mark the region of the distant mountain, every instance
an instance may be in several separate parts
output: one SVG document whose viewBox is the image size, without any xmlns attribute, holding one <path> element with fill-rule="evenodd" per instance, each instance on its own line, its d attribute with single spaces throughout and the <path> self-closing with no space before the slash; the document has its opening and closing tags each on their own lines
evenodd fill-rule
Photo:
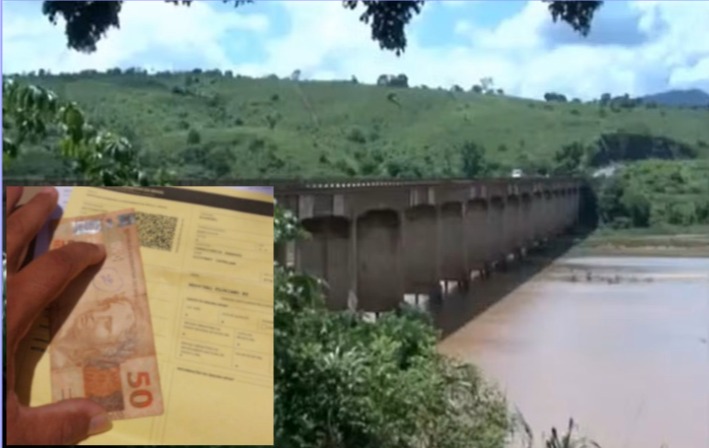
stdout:
<svg viewBox="0 0 709 448">
<path fill-rule="evenodd" d="M 689 90 L 673 90 L 646 96 L 639 98 L 646 102 L 654 102 L 661 105 L 670 106 L 709 106 L 709 94 L 699 89 L 691 89 Z"/>
</svg>

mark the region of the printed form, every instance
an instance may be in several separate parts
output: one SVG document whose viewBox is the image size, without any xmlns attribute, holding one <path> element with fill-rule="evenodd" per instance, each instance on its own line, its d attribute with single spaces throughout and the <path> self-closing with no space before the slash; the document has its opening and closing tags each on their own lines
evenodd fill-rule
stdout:
<svg viewBox="0 0 709 448">
<path fill-rule="evenodd" d="M 102 188 L 74 187 L 64 208 L 64 217 L 84 216 L 128 208 L 136 210 L 140 236 L 140 248 L 143 261 L 165 410 L 163 415 L 115 421 L 113 429 L 107 433 L 89 438 L 83 444 L 116 444 L 273 445 L 273 207 L 273 197 L 266 193 L 218 187 L 146 188 Z M 45 316 L 25 339 L 18 353 L 18 394 L 33 406 L 51 403 L 50 362 L 46 351 L 49 338 L 47 321 Z"/>
</svg>

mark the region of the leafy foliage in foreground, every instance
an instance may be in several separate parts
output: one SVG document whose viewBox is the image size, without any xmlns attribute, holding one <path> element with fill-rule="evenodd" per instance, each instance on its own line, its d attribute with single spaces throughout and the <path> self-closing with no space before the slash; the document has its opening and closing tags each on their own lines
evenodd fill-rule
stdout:
<svg viewBox="0 0 709 448">
<path fill-rule="evenodd" d="M 119 18 L 123 1 L 76 1 L 68 2 L 44 1 L 42 12 L 56 25 L 58 15 L 64 17 L 68 48 L 90 53 L 96 50 L 96 44 L 112 27 L 119 28 L 120 23 Z M 399 56 L 407 46 L 406 27 L 427 2 L 420 0 L 412 1 L 346 0 L 341 3 L 346 8 L 354 10 L 361 4 L 364 10 L 359 17 L 361 22 L 371 26 L 371 38 L 378 42 L 381 48 L 393 51 Z M 602 6 L 603 1 L 548 1 L 551 15 L 554 21 L 562 21 L 567 23 L 576 31 L 585 36 L 589 32 L 594 13 Z M 232 3 L 237 6 L 254 2 L 252 0 L 222 0 L 226 3 Z M 187 5 L 191 4 L 193 0 L 165 0 L 169 3 Z"/>
<path fill-rule="evenodd" d="M 163 170 L 159 170 L 157 177 L 151 179 L 142 171 L 138 162 L 136 150 L 126 138 L 101 129 L 97 129 L 88 122 L 79 106 L 74 102 L 61 103 L 55 93 L 39 86 L 21 84 L 12 79 L 3 80 L 3 164 L 6 169 L 18 156 L 23 147 L 42 141 L 48 142 L 52 149 L 51 155 L 61 158 L 67 174 L 92 184 L 105 186 L 164 184 L 168 181 L 168 175 Z"/>
<path fill-rule="evenodd" d="M 512 428 L 512 421 L 504 399 L 496 389 L 488 385 L 473 366 L 452 361 L 436 352 L 437 335 L 433 327 L 422 314 L 409 310 L 403 310 L 385 315 L 375 322 L 365 321 L 362 316 L 349 312 L 330 312 L 325 309 L 321 293 L 323 285 L 316 279 L 277 265 L 275 301 L 275 402 L 276 447 L 304 447 L 400 448 L 408 447 L 453 448 L 504 447 Z M 278 242 L 282 243 L 292 236 L 293 229 L 286 226 L 295 222 L 289 213 L 281 211 L 276 223 Z"/>
</svg>

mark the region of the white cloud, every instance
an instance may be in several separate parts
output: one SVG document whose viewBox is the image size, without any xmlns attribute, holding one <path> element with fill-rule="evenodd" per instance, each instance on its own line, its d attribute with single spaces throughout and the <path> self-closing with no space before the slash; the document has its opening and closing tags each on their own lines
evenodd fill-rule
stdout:
<svg viewBox="0 0 709 448">
<path fill-rule="evenodd" d="M 88 68 L 105 69 L 117 66 L 138 65 L 150 66 L 159 69 L 173 68 L 173 61 L 192 59 L 207 66 L 223 66 L 229 64 L 229 59 L 219 41 L 232 30 L 244 30 L 263 34 L 269 27 L 268 18 L 260 15 L 239 13 L 221 14 L 207 4 L 195 2 L 189 7 L 180 7 L 162 2 L 133 1 L 124 2 L 120 16 L 121 28 L 109 30 L 106 37 L 97 44 L 97 51 L 91 54 L 85 54 L 67 49 L 63 20 L 56 26 L 51 25 L 46 18 L 37 11 L 33 16 L 9 19 L 7 10 L 3 22 L 3 65 L 16 72 L 48 68 L 54 72 L 75 71 Z"/>
<path fill-rule="evenodd" d="M 530 2 L 517 14 L 504 20 L 493 28 L 482 28 L 464 17 L 451 25 L 455 33 L 468 37 L 466 44 L 453 44 L 442 47 L 423 46 L 415 22 L 409 29 L 409 44 L 405 53 L 399 59 L 390 52 L 381 51 L 376 43 L 371 41 L 368 28 L 359 23 L 350 11 L 343 10 L 338 3 L 286 3 L 294 25 L 289 34 L 269 44 L 269 57 L 264 66 L 282 68 L 276 72 L 289 71 L 296 67 L 304 69 L 304 75 L 327 71 L 329 78 L 334 73 L 345 79 L 354 74 L 362 81 L 373 83 L 381 73 L 407 73 L 411 84 L 448 85 L 457 84 L 467 88 L 486 76 L 493 77 L 497 86 L 504 88 L 508 93 L 539 98 L 547 91 L 556 91 L 585 99 L 597 97 L 602 93 L 641 95 L 669 87 L 684 87 L 689 84 L 709 80 L 705 60 L 709 43 L 701 26 L 702 20 L 709 19 L 709 13 L 704 15 L 709 1 L 697 9 L 697 3 L 681 2 L 657 2 L 651 5 L 640 1 L 630 4 L 640 15 L 639 30 L 646 32 L 664 30 L 638 47 L 624 47 L 617 45 L 593 45 L 586 43 L 550 45 L 545 34 L 550 28 L 551 19 L 546 5 L 540 2 Z M 657 26 L 658 22 L 667 22 L 666 28 Z M 595 20 L 603 20 L 603 11 Z"/>
<path fill-rule="evenodd" d="M 541 34 L 542 27 L 550 20 L 549 12 L 545 4 L 538 2 L 529 2 L 520 13 L 512 17 L 505 19 L 493 29 L 473 28 L 469 34 L 471 46 L 480 48 L 490 51 L 507 51 L 512 52 L 529 51 L 539 48 L 543 42 Z"/>
<path fill-rule="evenodd" d="M 466 89 L 483 77 L 492 76 L 497 86 L 512 94 L 539 98 L 547 91 L 564 92 L 568 97 L 593 98 L 604 92 L 637 95 L 672 87 L 702 86 L 709 89 L 709 43 L 704 28 L 709 16 L 709 2 L 658 2 L 636 1 L 629 4 L 630 11 L 637 15 L 637 23 L 627 21 L 628 30 L 653 35 L 631 47 L 595 44 L 582 40 L 572 43 L 550 41 L 551 27 L 568 27 L 564 24 L 553 25 L 546 4 L 529 2 L 517 14 L 488 29 L 475 23 L 475 9 L 492 6 L 480 2 L 445 27 L 458 39 L 445 46 L 423 45 L 420 23 L 426 19 L 427 5 L 407 29 L 408 44 L 406 52 L 399 58 L 370 39 L 370 28 L 358 21 L 359 12 L 344 9 L 340 2 L 281 2 L 292 26 L 283 36 L 269 37 L 270 24 L 266 16 L 249 13 L 248 8 L 223 14 L 210 4 L 196 2 L 189 8 L 175 7 L 159 2 L 126 2 L 121 17 L 122 29 L 111 31 L 94 54 L 84 55 L 66 50 L 62 28 L 49 26 L 42 16 L 5 20 L 3 61 L 12 61 L 11 67 L 17 71 L 50 67 L 54 71 L 133 65 L 142 60 L 142 65 L 157 68 L 196 67 L 231 69 L 249 75 L 277 74 L 287 77 L 294 69 L 300 69 L 306 79 L 348 79 L 354 74 L 360 81 L 374 83 L 381 73 L 406 73 L 412 85 L 425 84 L 432 86 L 459 84 Z M 265 54 L 262 61 L 243 63 L 237 48 L 240 39 L 226 39 L 232 31 L 255 33 L 264 44 Z M 595 20 L 602 21 L 610 12 L 603 8 Z M 227 42 L 229 52 L 220 42 Z"/>
</svg>

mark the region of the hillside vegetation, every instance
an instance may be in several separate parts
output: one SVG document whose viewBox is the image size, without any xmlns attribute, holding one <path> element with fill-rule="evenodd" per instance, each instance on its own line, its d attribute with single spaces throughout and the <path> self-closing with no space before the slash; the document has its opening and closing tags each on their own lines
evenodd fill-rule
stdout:
<svg viewBox="0 0 709 448">
<path fill-rule="evenodd" d="M 149 74 L 139 70 L 115 71 L 105 73 L 89 72 L 72 75 L 27 75 L 14 78 L 18 83 L 38 85 L 57 93 L 60 99 L 77 102 L 94 126 L 117 133 L 132 143 L 131 154 L 137 154 L 146 179 L 160 179 L 171 170 L 177 179 L 208 182 L 253 179 L 307 179 L 328 177 L 468 178 L 509 175 L 512 168 L 520 168 L 528 175 L 567 175 L 591 177 L 604 171 L 615 170 L 610 180 L 595 180 L 600 223 L 616 229 L 645 227 L 668 232 L 673 228 L 709 224 L 709 108 L 664 106 L 654 102 L 605 94 L 593 102 L 569 101 L 563 94 L 548 92 L 544 101 L 508 97 L 487 78 L 467 91 L 455 85 L 450 91 L 409 86 L 406 75 L 382 75 L 375 86 L 359 84 L 356 80 L 333 82 L 298 81 L 298 70 L 288 79 L 243 77 L 217 71 Z M 77 169 L 57 148 L 59 139 L 49 133 L 42 141 L 25 142 L 5 174 L 20 180 L 70 177 Z M 101 173 L 110 173 L 110 166 L 102 166 Z"/>
<path fill-rule="evenodd" d="M 616 176 L 605 182 L 600 189 L 600 213 L 602 221 L 616 228 L 643 227 L 652 227 L 659 231 L 662 227 L 673 226 L 685 227 L 700 224 L 709 224 L 709 160 L 703 160 L 690 162 L 647 160 L 629 165 Z"/>
<path fill-rule="evenodd" d="M 127 137 L 139 149 L 142 163 L 149 168 L 171 167 L 179 178 L 208 179 L 365 176 L 408 177 L 462 177 L 508 175 L 511 168 L 521 168 L 531 174 L 544 174 L 649 157 L 670 158 L 709 158 L 709 109 L 670 109 L 647 104 L 600 101 L 584 104 L 551 95 L 550 101 L 536 101 L 483 92 L 478 85 L 468 91 L 399 87 L 395 82 L 376 86 L 359 84 L 355 81 L 311 82 L 277 78 L 253 79 L 215 71 L 148 75 L 139 71 L 115 72 L 104 74 L 22 76 L 17 80 L 50 88 L 62 98 L 76 101 L 94 123 Z M 18 158 L 7 175 L 64 175 L 64 168 L 58 157 L 48 158 L 39 145 Z M 41 164 L 36 156 L 43 155 Z"/>
</svg>

